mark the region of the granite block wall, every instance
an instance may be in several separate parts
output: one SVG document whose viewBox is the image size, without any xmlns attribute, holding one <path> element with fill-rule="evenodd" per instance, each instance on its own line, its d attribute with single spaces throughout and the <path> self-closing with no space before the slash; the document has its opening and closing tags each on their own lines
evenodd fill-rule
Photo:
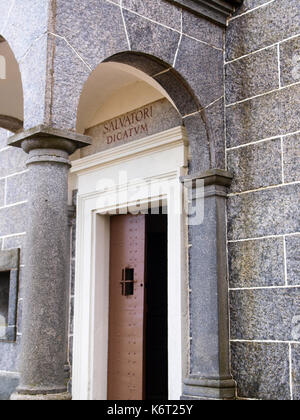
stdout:
<svg viewBox="0 0 300 420">
<path fill-rule="evenodd" d="M 224 31 L 209 22 L 162 0 L 103 0 L 83 1 L 57 0 L 55 9 L 48 6 L 53 2 L 46 0 L 8 1 L 0 0 L 0 29 L 11 45 L 20 64 L 23 79 L 26 128 L 42 122 L 61 128 L 75 130 L 77 106 L 84 83 L 100 62 L 113 55 L 128 50 L 152 54 L 183 75 L 206 111 L 208 132 L 214 145 L 215 157 L 211 165 L 222 168 L 226 159 L 226 166 L 234 175 L 228 202 L 228 250 L 230 291 L 232 370 L 238 385 L 238 397 L 248 399 L 300 399 L 300 205 L 300 9 L 299 0 L 244 0 L 244 4 L 228 22 L 224 49 Z M 26 205 L 28 192 L 26 156 L 21 150 L 5 146 L 8 132 L 0 129 L 0 249 L 21 248 L 21 264 L 16 343 L 0 342 L 0 399 L 6 399 L 17 384 L 17 366 L 21 333 L 22 297 L 22 274 L 24 266 L 24 246 L 26 235 Z M 184 96 L 177 103 L 191 138 L 205 137 L 201 114 L 195 103 Z M 72 361 L 75 247 L 75 218 L 70 229 L 73 240 L 71 263 L 69 351 L 68 363 Z M 208 153 L 200 141 L 192 141 L 192 172 L 207 169 Z M 177 86 L 158 62 L 152 63 L 156 70 L 150 73 L 178 100 Z M 223 86 L 223 76 L 225 76 L 225 96 Z M 224 149 L 224 131 L 227 142 Z"/>
<path fill-rule="evenodd" d="M 22 300 L 24 257 L 24 247 L 26 235 L 26 222 L 27 218 L 26 207 L 28 188 L 26 181 L 27 176 L 26 159 L 26 154 L 21 150 L 6 146 L 6 140 L 11 133 L 0 128 L 0 250 L 20 248 L 20 265 L 19 288 L 17 318 L 17 335 L 16 342 L 7 342 L 0 340 L 0 400 L 8 399 L 10 395 L 17 385 L 18 381 L 18 367 L 17 367 L 21 336 Z"/>
<path fill-rule="evenodd" d="M 234 175 L 228 202 L 228 244 L 230 291 L 232 370 L 238 385 L 238 398 L 299 400 L 300 298 L 300 205 L 300 53 L 300 0 L 245 0 L 243 5 L 229 21 L 225 46 L 226 146 L 227 167 Z"/>
</svg>

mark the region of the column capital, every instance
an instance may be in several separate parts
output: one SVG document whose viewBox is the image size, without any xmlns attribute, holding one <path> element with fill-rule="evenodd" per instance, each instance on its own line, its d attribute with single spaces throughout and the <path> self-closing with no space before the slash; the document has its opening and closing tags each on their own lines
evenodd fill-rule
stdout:
<svg viewBox="0 0 300 420">
<path fill-rule="evenodd" d="M 90 145 L 92 140 L 90 137 L 67 130 L 59 129 L 44 125 L 38 125 L 38 126 L 25 130 L 16 134 L 9 138 L 8 142 L 8 146 L 12 146 L 22 148 L 27 153 L 36 149 L 48 149 L 61 150 L 68 153 L 70 155 L 77 149 Z"/>
<path fill-rule="evenodd" d="M 226 187 L 230 187 L 233 177 L 231 173 L 225 170 L 221 169 L 213 168 L 215 169 L 210 169 L 204 172 L 198 173 L 180 177 L 180 181 L 183 183 L 187 183 L 187 186 L 191 188 L 196 188 L 196 180 L 203 180 L 205 186 L 217 185 Z"/>
</svg>

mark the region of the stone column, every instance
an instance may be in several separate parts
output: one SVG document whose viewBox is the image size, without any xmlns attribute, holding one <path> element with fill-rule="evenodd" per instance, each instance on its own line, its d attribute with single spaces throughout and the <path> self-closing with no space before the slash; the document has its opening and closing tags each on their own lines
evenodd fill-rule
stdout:
<svg viewBox="0 0 300 420">
<path fill-rule="evenodd" d="M 184 380 L 183 395 L 182 399 L 231 399 L 235 397 L 236 387 L 230 372 L 229 328 L 228 287 L 226 239 L 226 209 L 227 187 L 231 185 L 232 175 L 226 171 L 215 169 L 201 174 L 181 178 L 192 194 L 204 205 L 204 218 L 201 224 L 189 227 L 189 241 L 190 245 L 189 264 L 190 294 L 190 375 Z"/>
<path fill-rule="evenodd" d="M 9 144 L 23 149 L 29 156 L 27 163 L 29 174 L 28 213 L 24 292 L 22 334 L 20 364 L 20 382 L 17 392 L 10 398 L 16 400 L 39 400 L 70 399 L 71 397 L 67 392 L 64 370 L 66 358 L 67 330 L 68 275 L 70 262 L 69 241 L 68 210 L 68 185 L 69 155 L 77 149 L 90 143 L 88 138 L 74 133 L 57 130 L 43 126 L 40 126 L 11 137 Z"/>
</svg>

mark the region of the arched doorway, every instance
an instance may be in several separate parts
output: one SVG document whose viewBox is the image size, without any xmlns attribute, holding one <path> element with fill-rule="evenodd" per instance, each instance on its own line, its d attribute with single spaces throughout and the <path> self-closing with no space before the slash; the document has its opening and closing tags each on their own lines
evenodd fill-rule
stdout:
<svg viewBox="0 0 300 420">
<path fill-rule="evenodd" d="M 187 312 L 188 290 L 183 286 L 186 282 L 187 232 L 182 206 L 183 198 L 179 177 L 188 173 L 189 148 L 186 131 L 179 113 L 170 97 L 155 80 L 131 66 L 117 63 L 105 63 L 100 66 L 98 75 L 94 74 L 83 92 L 79 108 L 78 129 L 93 137 L 93 144 L 73 156 L 70 184 L 72 189 L 78 189 L 77 237 L 73 377 L 73 398 L 78 399 L 179 399 L 182 392 L 182 381 L 187 372 L 187 324 L 184 316 Z M 112 331 L 120 335 L 119 327 L 114 325 L 115 311 L 120 311 L 122 304 L 125 308 L 118 321 L 125 326 L 124 336 L 114 341 Z M 126 281 L 127 268 L 131 270 L 130 276 L 135 283 L 128 296 L 121 283 Z M 122 246 L 128 251 L 124 261 L 120 261 L 116 246 Z M 117 383 L 124 383 L 124 389 L 112 390 L 113 376 L 118 376 Z M 112 272 L 116 265 L 120 265 L 116 280 L 116 285 L 112 287 Z M 114 231 L 123 232 L 123 239 L 114 238 Z M 130 252 L 139 254 L 138 258 L 130 260 Z M 162 383 L 159 395 L 154 393 Z M 135 237 L 131 237 L 131 230 L 135 230 Z M 119 297 L 115 303 L 114 294 Z M 161 285 L 156 282 L 161 278 Z M 153 375 L 158 370 L 160 375 Z"/>
</svg>

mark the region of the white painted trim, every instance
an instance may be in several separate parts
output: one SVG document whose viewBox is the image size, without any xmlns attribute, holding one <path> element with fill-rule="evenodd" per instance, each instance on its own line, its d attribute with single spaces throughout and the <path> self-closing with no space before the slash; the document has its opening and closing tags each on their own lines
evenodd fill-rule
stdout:
<svg viewBox="0 0 300 420">
<path fill-rule="evenodd" d="M 102 152 L 73 161 L 72 164 L 71 173 L 78 173 L 79 171 L 91 169 L 94 170 L 98 167 L 107 164 L 116 163 L 117 160 L 132 159 L 132 156 L 137 156 L 141 154 L 147 154 L 151 151 L 158 150 L 165 150 L 183 143 L 187 146 L 188 142 L 186 131 L 184 127 L 181 126 L 173 128 L 157 134 L 116 147 L 107 150 Z"/>
<path fill-rule="evenodd" d="M 78 185 L 78 202 L 75 291 L 73 371 L 73 400 L 105 400 L 107 396 L 107 374 L 109 291 L 109 216 L 106 212 L 120 210 L 126 213 L 127 206 L 133 203 L 128 198 L 137 187 L 141 205 L 154 204 L 161 200 L 168 209 L 168 337 L 169 383 L 169 399 L 178 400 L 182 394 L 182 379 L 187 369 L 185 349 L 188 343 L 183 343 L 187 328 L 186 323 L 186 231 L 185 221 L 180 210 L 182 203 L 182 187 L 178 177 L 186 173 L 188 150 L 185 131 L 181 126 L 162 133 L 143 139 L 73 162 L 72 175 L 77 175 Z M 101 189 L 101 179 L 112 177 L 117 183 L 117 189 Z M 118 183 L 118 172 L 128 170 L 130 184 Z M 152 190 L 150 196 L 147 185 L 154 180 L 161 187 L 158 191 Z M 170 184 L 174 190 L 170 194 Z"/>
</svg>

